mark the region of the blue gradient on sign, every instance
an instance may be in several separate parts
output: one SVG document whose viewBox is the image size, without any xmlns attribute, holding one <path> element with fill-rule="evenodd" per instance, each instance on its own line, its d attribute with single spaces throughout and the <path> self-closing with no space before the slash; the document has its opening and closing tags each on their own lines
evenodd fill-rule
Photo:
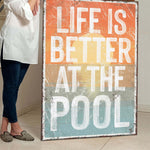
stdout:
<svg viewBox="0 0 150 150">
<path fill-rule="evenodd" d="M 45 136 L 44 137 L 49 139 L 54 138 L 76 136 L 76 137 L 81 136 L 86 136 L 90 135 L 96 136 L 109 135 L 114 134 L 112 135 L 119 134 L 130 134 L 134 133 L 135 128 L 134 119 L 135 115 L 134 114 L 134 107 L 135 109 L 134 102 L 134 89 L 132 88 L 126 88 L 126 91 L 122 92 L 99 92 L 99 95 L 105 95 L 109 96 L 111 103 L 111 119 L 110 123 L 108 127 L 104 129 L 99 129 L 94 126 L 93 121 L 93 103 L 94 99 L 97 95 L 89 93 L 84 89 L 81 86 L 79 90 L 79 95 L 83 95 L 87 97 L 88 97 L 90 104 L 90 109 L 89 124 L 87 128 L 83 130 L 77 130 L 72 127 L 71 122 L 71 105 L 72 99 L 76 96 L 78 96 L 77 93 L 72 94 L 74 93 L 69 94 L 64 92 L 56 94 L 57 93 L 53 93 L 54 89 L 51 87 L 47 87 L 46 92 L 51 91 L 51 92 L 49 96 L 47 94 L 47 97 L 49 97 L 45 102 L 45 111 L 44 113 L 46 114 L 44 120 L 45 118 L 44 132 Z M 54 132 L 50 131 L 50 100 L 50 96 L 63 96 L 67 97 L 70 103 L 70 109 L 68 113 L 68 114 L 63 117 L 59 117 L 57 120 L 57 131 Z M 121 96 L 120 113 L 121 122 L 129 122 L 130 126 L 129 127 L 117 128 L 114 127 L 114 95 L 116 95 L 116 94 Z M 82 123 L 83 119 L 83 111 L 84 107 L 83 103 L 79 103 L 79 112 L 78 119 L 79 123 Z M 102 103 L 100 106 L 100 113 L 99 111 L 100 117 L 100 122 L 103 122 L 104 118 L 105 110 L 105 105 Z M 58 105 L 58 111 L 60 111 L 63 109 L 62 105 Z M 81 91 L 85 91 L 81 93 Z"/>
</svg>

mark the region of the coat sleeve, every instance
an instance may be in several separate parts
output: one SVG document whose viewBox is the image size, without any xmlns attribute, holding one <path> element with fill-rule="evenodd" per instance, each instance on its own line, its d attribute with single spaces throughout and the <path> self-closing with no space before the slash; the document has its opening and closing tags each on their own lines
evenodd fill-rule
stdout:
<svg viewBox="0 0 150 150">
<path fill-rule="evenodd" d="M 31 10 L 30 6 L 28 2 L 24 0 L 4 0 L 4 4 L 7 9 L 11 11 L 16 15 L 22 17 L 20 18 L 24 19 L 28 21 L 31 21 L 33 18 L 33 14 Z"/>
</svg>

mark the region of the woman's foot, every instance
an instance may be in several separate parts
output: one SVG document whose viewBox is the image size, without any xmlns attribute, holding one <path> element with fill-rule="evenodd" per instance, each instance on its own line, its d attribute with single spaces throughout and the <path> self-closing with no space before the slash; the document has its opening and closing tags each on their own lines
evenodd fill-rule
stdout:
<svg viewBox="0 0 150 150">
<path fill-rule="evenodd" d="M 8 125 L 8 121 L 9 123 L 8 118 L 4 117 L 3 116 L 2 121 L 0 133 L 0 135 L 4 133 L 4 131 L 7 131 Z"/>
<path fill-rule="evenodd" d="M 27 131 L 21 129 L 21 128 L 18 122 L 14 122 L 16 123 L 11 123 L 11 132 L 10 133 L 14 138 L 25 141 L 33 141 L 34 140 L 34 136 L 33 138 Z"/>
<path fill-rule="evenodd" d="M 13 135 L 21 135 L 22 130 L 23 131 L 20 126 L 18 122 L 14 122 L 16 123 L 11 123 L 11 133 L 10 131 L 11 135 L 15 136 Z"/>
<path fill-rule="evenodd" d="M 16 123 L 11 123 L 11 130 L 10 134 L 15 138 L 21 140 L 28 141 L 32 141 L 35 139 L 26 131 L 21 129 L 21 128 L 18 122 L 14 122 Z"/>
<path fill-rule="evenodd" d="M 8 124 L 8 118 L 4 117 L 2 118 L 2 122 L 0 134 L 0 138 L 5 142 L 10 142 L 14 139 L 13 138 L 7 130 Z"/>
<path fill-rule="evenodd" d="M 21 135 L 14 135 L 13 137 L 20 140 L 27 141 L 33 141 L 34 139 L 35 138 L 31 136 L 27 131 L 23 130 L 21 133 Z"/>
<path fill-rule="evenodd" d="M 7 131 L 4 131 L 4 132 L 0 134 L 0 138 L 5 142 L 11 142 L 13 140 L 13 136 Z"/>
</svg>

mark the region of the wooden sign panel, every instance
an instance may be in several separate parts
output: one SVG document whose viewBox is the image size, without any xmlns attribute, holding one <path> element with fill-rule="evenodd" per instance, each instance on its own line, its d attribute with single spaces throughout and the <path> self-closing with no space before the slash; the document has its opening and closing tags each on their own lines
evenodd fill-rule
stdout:
<svg viewBox="0 0 150 150">
<path fill-rule="evenodd" d="M 43 86 L 42 117 L 42 140 L 71 138 L 104 136 L 125 135 L 129 135 L 136 134 L 136 113 L 137 81 L 137 2 L 102 1 L 94 0 L 96 1 L 55 0 L 45 0 L 44 5 L 44 26 L 43 57 Z"/>
</svg>

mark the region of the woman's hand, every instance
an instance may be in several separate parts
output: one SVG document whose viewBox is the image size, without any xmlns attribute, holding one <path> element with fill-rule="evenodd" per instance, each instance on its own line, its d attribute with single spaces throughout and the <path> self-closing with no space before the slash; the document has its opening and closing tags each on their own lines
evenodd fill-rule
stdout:
<svg viewBox="0 0 150 150">
<path fill-rule="evenodd" d="M 40 0 L 29 0 L 28 2 L 31 8 L 32 12 L 34 16 L 37 14 L 39 5 L 40 4 Z"/>
<path fill-rule="evenodd" d="M 33 8 L 32 12 L 34 16 L 36 15 L 39 9 L 40 0 L 37 0 L 34 6 L 34 10 Z"/>
</svg>

